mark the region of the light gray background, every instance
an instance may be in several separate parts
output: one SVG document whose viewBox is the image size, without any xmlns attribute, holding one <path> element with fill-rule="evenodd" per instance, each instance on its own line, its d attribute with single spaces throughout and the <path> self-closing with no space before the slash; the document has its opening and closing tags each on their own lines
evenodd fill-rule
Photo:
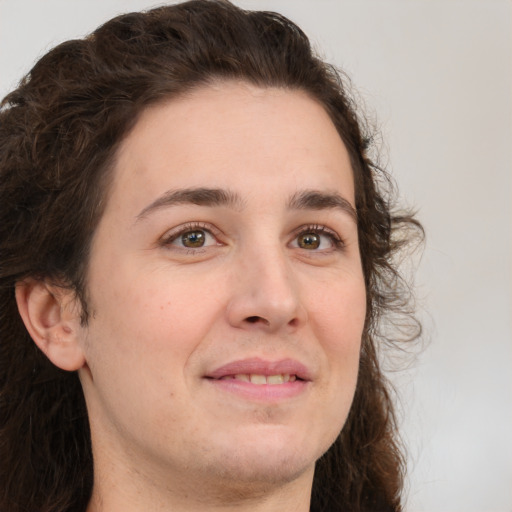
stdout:
<svg viewBox="0 0 512 512">
<path fill-rule="evenodd" d="M 419 271 L 419 292 L 429 343 L 410 371 L 395 377 L 403 398 L 403 432 L 409 447 L 408 512 L 512 512 L 512 338 L 511 334 L 512 134 L 512 2 L 500 0 L 238 0 L 240 6 L 281 11 L 302 26 L 325 57 L 343 67 L 351 76 L 370 110 L 375 112 L 383 131 L 389 165 L 399 184 L 403 200 L 416 207 L 427 232 L 427 244 Z M 157 5 L 147 0 L 0 0 L 0 97 L 4 96 L 40 55 L 62 40 L 84 35 L 115 14 Z"/>
</svg>

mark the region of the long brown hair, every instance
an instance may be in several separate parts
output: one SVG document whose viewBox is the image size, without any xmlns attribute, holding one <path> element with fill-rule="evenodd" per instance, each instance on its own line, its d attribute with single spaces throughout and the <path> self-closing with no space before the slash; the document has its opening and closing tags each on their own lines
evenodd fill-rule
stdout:
<svg viewBox="0 0 512 512">
<path fill-rule="evenodd" d="M 15 284 L 28 276 L 64 282 L 75 291 L 83 306 L 83 323 L 87 322 L 86 272 L 90 242 L 103 209 L 117 147 L 146 107 L 216 80 L 242 80 L 261 86 L 304 90 L 323 105 L 330 116 L 350 154 L 355 179 L 360 249 L 368 298 L 357 388 L 348 420 L 335 443 L 317 463 L 311 505 L 312 511 L 399 511 L 404 462 L 397 442 L 397 430 L 389 388 L 379 364 L 380 346 L 397 341 L 381 333 L 380 326 L 385 315 L 399 316 L 400 339 L 413 340 L 420 332 L 409 308 L 409 292 L 395 267 L 394 256 L 421 228 L 411 215 L 394 214 L 388 177 L 370 158 L 369 136 L 349 92 L 347 78 L 315 56 L 304 33 L 288 19 L 276 13 L 244 11 L 223 0 L 195 0 L 181 4 L 120 16 L 104 24 L 87 38 L 63 43 L 41 58 L 15 91 L 3 99 L 0 115 L 0 510 L 12 512 L 35 510 L 42 512 L 84 511 L 91 496 L 93 465 L 86 407 L 77 374 L 65 372 L 53 366 L 32 342 L 18 314 L 14 296 Z"/>
</svg>

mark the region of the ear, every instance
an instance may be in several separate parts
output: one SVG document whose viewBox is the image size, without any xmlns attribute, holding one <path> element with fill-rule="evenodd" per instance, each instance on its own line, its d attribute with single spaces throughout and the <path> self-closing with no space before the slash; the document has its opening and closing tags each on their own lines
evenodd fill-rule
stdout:
<svg viewBox="0 0 512 512">
<path fill-rule="evenodd" d="M 27 279 L 16 284 L 16 299 L 19 311 L 28 332 L 36 344 L 54 365 L 64 370 L 71 371 L 77 370 L 85 364 L 85 359 L 82 348 L 80 335 L 83 330 L 80 321 L 80 308 L 72 291 L 65 288 L 52 285 L 44 281 L 33 279 Z"/>
</svg>

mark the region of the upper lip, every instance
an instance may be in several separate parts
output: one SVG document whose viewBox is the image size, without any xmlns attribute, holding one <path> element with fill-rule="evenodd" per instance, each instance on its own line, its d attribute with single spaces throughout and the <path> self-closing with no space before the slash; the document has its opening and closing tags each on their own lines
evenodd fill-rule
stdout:
<svg viewBox="0 0 512 512">
<path fill-rule="evenodd" d="M 311 372 L 305 365 L 291 358 L 274 361 L 270 361 L 259 358 L 249 358 L 247 359 L 233 361 L 221 366 L 206 374 L 205 377 L 213 379 L 220 379 L 223 377 L 240 374 L 254 374 L 268 376 L 273 375 L 286 374 L 295 375 L 298 379 L 305 380 L 311 380 Z"/>
</svg>

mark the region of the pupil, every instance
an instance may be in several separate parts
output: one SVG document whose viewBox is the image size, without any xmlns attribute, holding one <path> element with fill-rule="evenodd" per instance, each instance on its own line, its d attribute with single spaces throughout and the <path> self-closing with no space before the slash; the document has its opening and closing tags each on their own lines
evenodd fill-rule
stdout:
<svg viewBox="0 0 512 512">
<path fill-rule="evenodd" d="M 203 246 L 205 242 L 205 237 L 204 232 L 200 231 L 191 231 L 182 235 L 182 241 L 184 246 L 194 248 Z"/>
<path fill-rule="evenodd" d="M 314 233 L 308 233 L 301 235 L 299 238 L 299 245 L 301 248 L 310 249 L 315 249 L 319 247 L 320 243 L 320 239 L 318 235 Z"/>
</svg>

